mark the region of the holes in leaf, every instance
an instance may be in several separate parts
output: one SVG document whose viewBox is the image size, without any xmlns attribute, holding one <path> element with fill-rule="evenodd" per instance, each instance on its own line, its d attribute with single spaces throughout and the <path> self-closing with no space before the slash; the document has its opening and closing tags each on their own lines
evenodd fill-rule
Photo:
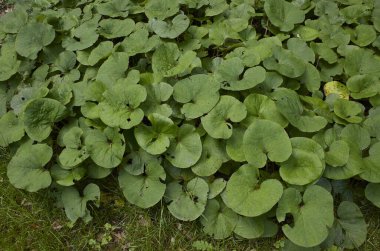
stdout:
<svg viewBox="0 0 380 251">
<path fill-rule="evenodd" d="M 294 226 L 294 218 L 292 214 L 291 213 L 287 213 L 285 218 L 284 225 L 286 225 L 286 224 L 293 228 Z"/>
<path fill-rule="evenodd" d="M 127 118 L 127 122 L 131 122 L 131 119 L 129 118 Z"/>
<path fill-rule="evenodd" d="M 231 130 L 232 130 L 232 125 L 229 123 L 227 123 L 227 127 Z"/>
<path fill-rule="evenodd" d="M 147 119 L 149 118 L 144 117 L 142 121 L 143 124 L 148 126 L 152 126 L 151 122 Z"/>
<path fill-rule="evenodd" d="M 222 84 L 223 87 L 230 87 L 231 86 L 229 82 L 225 81 L 223 81 Z"/>
<path fill-rule="evenodd" d="M 363 150 L 362 153 L 362 158 L 369 157 L 370 153 L 369 155 L 369 148 L 367 148 Z"/>
<path fill-rule="evenodd" d="M 194 203 L 198 203 L 199 201 L 199 197 L 197 196 L 192 196 L 192 200 Z"/>
<path fill-rule="evenodd" d="M 159 178 L 159 181 L 163 184 L 165 184 L 165 180 L 164 180 L 161 178 Z"/>
</svg>

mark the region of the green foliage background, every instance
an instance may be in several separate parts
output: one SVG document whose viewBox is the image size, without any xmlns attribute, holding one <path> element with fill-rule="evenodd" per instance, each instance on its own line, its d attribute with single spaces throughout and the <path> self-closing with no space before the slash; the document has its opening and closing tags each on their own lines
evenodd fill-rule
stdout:
<svg viewBox="0 0 380 251">
<path fill-rule="evenodd" d="M 40 0 L 15 4 L 14 10 L 0 18 L 0 38 L 2 42 L 0 57 L 0 146 L 8 148 L 12 157 L 7 167 L 7 177 L 14 187 L 31 192 L 49 188 L 59 207 L 63 207 L 69 220 L 74 223 L 79 219 L 88 222 L 93 218 L 88 206 L 99 207 L 102 193 L 98 185 L 108 176 L 116 176 L 121 190 L 128 202 L 143 208 L 165 203 L 169 212 L 178 219 L 189 222 L 199 219 L 205 233 L 217 239 L 223 239 L 233 236 L 251 239 L 275 236 L 280 230 L 288 239 L 281 248 L 285 250 L 317 250 L 337 247 L 351 249 L 359 247 L 366 241 L 367 226 L 360 208 L 354 203 L 365 198 L 376 206 L 380 206 L 380 111 L 380 56 L 380 2 L 376 0 L 301 0 L 231 1 L 219 0 L 79 1 Z"/>
</svg>

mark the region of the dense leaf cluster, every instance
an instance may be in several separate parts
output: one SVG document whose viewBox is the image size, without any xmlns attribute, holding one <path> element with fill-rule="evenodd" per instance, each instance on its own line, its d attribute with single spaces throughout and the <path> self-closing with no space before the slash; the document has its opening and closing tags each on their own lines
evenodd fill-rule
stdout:
<svg viewBox="0 0 380 251">
<path fill-rule="evenodd" d="M 9 180 L 15 187 L 32 192 L 49 187 L 59 191 L 57 196 L 69 219 L 74 222 L 81 218 L 86 222 L 92 218 L 86 203 L 92 201 L 98 206 L 101 192 L 96 184 L 112 173 L 117 176 L 120 187 L 129 202 L 147 209 L 163 200 L 172 214 L 180 220 L 189 221 L 199 219 L 205 232 L 219 239 L 235 235 L 249 239 L 274 236 L 280 229 L 289 240 L 285 244 L 284 250 L 318 250 L 336 246 L 350 249 L 360 246 L 366 238 L 366 225 L 359 208 L 353 201 L 356 196 L 364 196 L 380 208 L 380 13 L 380 0 L 168 0 L 34 0 L 16 5 L 13 11 L 0 18 L 0 146 L 9 148 L 13 155 L 7 169 Z"/>
</svg>

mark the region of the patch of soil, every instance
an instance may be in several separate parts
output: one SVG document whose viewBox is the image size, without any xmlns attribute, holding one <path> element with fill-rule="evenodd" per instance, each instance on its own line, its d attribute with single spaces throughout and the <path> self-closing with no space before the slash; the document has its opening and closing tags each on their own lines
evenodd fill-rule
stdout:
<svg viewBox="0 0 380 251">
<path fill-rule="evenodd" d="M 7 1 L 3 0 L 0 0 L 0 16 L 4 15 L 6 13 L 10 12 L 12 10 L 12 6 L 9 4 L 5 2 Z"/>
</svg>

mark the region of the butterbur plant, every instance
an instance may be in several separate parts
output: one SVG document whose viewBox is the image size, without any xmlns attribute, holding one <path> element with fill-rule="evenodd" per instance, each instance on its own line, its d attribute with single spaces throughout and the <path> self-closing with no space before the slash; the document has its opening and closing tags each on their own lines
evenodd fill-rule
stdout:
<svg viewBox="0 0 380 251">
<path fill-rule="evenodd" d="M 356 201 L 366 199 L 380 208 L 380 0 L 200 0 L 37 0 L 19 2 L 10 13 L 0 17 L 0 146 L 8 148 L 12 156 L 7 168 L 8 179 L 15 187 L 31 192 L 53 190 L 71 222 L 92 220 L 91 210 L 100 203 L 102 179 L 110 175 L 115 176 L 127 201 L 145 209 L 161 203 L 178 219 L 184 221 L 199 220 L 205 232 L 218 240 L 234 236 L 249 239 L 271 237 L 279 234 L 285 238 L 280 245 L 283 250 L 317 250 L 335 247 L 350 249 L 359 247 L 366 239 L 366 223 Z"/>
</svg>

